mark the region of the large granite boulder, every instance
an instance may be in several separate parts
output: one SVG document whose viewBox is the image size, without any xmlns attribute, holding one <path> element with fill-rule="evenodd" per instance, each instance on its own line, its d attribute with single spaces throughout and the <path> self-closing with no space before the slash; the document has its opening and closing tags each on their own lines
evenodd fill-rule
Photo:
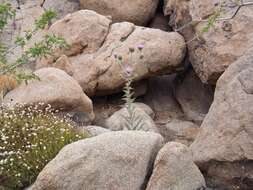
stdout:
<svg viewBox="0 0 253 190">
<path fill-rule="evenodd" d="M 253 50 L 251 49 L 246 54 L 231 65 L 218 81 L 215 94 L 214 101 L 201 127 L 202 129 L 191 147 L 193 154 L 194 160 L 201 168 L 215 185 L 226 187 L 232 189 L 236 187 L 248 190 L 252 189 L 253 179 L 253 129 L 252 125 L 253 121 L 253 95 Z"/>
<path fill-rule="evenodd" d="M 174 142 L 169 142 L 160 150 L 155 161 L 154 168 L 153 172 L 150 179 L 146 190 L 194 190 L 205 189 L 206 186 L 204 178 L 197 166 L 194 164 L 191 153 L 188 148 L 188 147 L 182 144 Z"/>
<path fill-rule="evenodd" d="M 31 190 L 47 190 L 51 189 L 58 190 L 79 190 L 83 189 L 88 190 L 92 190 L 96 189 L 103 190 L 139 190 L 145 188 L 149 175 L 151 172 L 153 163 L 157 154 L 163 143 L 163 138 L 158 134 L 154 133 L 125 131 L 123 132 L 112 132 L 103 134 L 89 139 L 79 141 L 63 148 L 60 152 L 43 170 L 39 175 Z"/>
<path fill-rule="evenodd" d="M 178 29 L 184 36 L 187 42 L 191 61 L 196 72 L 203 82 L 215 84 L 217 80 L 229 65 L 241 57 L 247 49 L 253 45 L 253 41 L 252 37 L 253 31 L 253 6 L 249 5 L 247 6 L 243 6 L 237 11 L 240 1 L 233 1 L 227 0 L 223 1 L 215 0 L 173 0 L 171 1 L 165 0 L 164 11 L 165 15 L 171 15 L 171 25 Z M 214 22 L 214 27 L 208 27 L 208 21 L 211 21 L 211 15 L 213 19 L 218 13 L 220 13 L 220 17 L 216 17 L 218 22 Z"/>
<path fill-rule="evenodd" d="M 63 71 L 59 69 L 55 68 L 43 68 L 35 72 L 35 75 L 39 77 L 39 80 L 33 80 L 28 82 L 28 84 L 23 84 L 18 87 L 7 94 L 2 102 L 9 107 L 13 107 L 18 104 L 26 104 L 30 105 L 33 104 L 40 105 L 40 103 L 44 103 L 43 105 L 47 106 L 49 104 L 55 109 L 62 111 L 73 112 L 82 112 L 86 113 L 90 120 L 94 119 L 93 107 L 92 102 L 88 96 L 83 93 L 82 89 L 76 81 L 70 76 Z"/>
<path fill-rule="evenodd" d="M 164 73 L 171 73 L 182 67 L 182 61 L 185 55 L 185 43 L 183 38 L 180 34 L 173 32 L 169 33 L 156 29 L 147 28 L 136 26 L 132 23 L 124 22 L 111 25 L 109 19 L 92 11 L 87 10 L 84 10 L 68 15 L 63 19 L 53 24 L 49 30 L 52 33 L 65 38 L 70 45 L 69 49 L 58 54 L 58 61 L 56 56 L 54 59 L 39 62 L 37 67 L 53 65 L 55 67 L 59 67 L 75 78 L 83 88 L 84 92 L 90 96 L 111 94 L 120 91 L 126 81 L 124 76 L 125 68 L 130 68 L 134 74 L 133 81 L 139 81 L 153 75 Z M 121 57 L 121 64 L 118 62 Z M 55 64 L 59 61 L 62 64 Z"/>
<path fill-rule="evenodd" d="M 111 15 L 114 22 L 121 22 L 126 21 L 131 22 L 137 25 L 144 25 L 148 23 L 152 18 L 154 15 L 159 2 L 159 0 L 134 0 L 136 1 L 128 0 L 80 0 L 81 8 L 86 9 L 93 10 L 103 15 Z"/>
</svg>

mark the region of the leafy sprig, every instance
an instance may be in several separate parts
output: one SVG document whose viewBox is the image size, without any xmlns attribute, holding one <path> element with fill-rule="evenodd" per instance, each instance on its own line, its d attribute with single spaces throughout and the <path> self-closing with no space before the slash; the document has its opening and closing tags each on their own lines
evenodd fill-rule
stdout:
<svg viewBox="0 0 253 190">
<path fill-rule="evenodd" d="M 16 12 L 11 6 L 9 3 L 3 3 L 1 4 L 0 5 L 0 31 L 2 31 L 8 23 L 9 20 L 14 18 L 16 14 Z"/>
<path fill-rule="evenodd" d="M 6 55 L 10 53 L 14 49 L 18 47 L 25 49 L 25 47 L 30 41 L 37 32 L 44 29 L 51 24 L 53 19 L 57 16 L 55 12 L 51 10 L 46 10 L 41 16 L 40 18 L 35 21 L 33 30 L 27 30 L 23 36 L 18 36 L 15 41 L 15 48 L 7 49 L 4 44 L 0 44 L 0 75 L 9 75 L 16 79 L 17 81 L 21 82 L 23 81 L 27 83 L 28 80 L 39 79 L 35 75 L 31 73 L 21 72 L 18 69 L 20 66 L 28 64 L 38 59 L 45 58 L 52 56 L 55 50 L 61 48 L 67 48 L 68 46 L 66 42 L 63 38 L 52 35 L 45 35 L 41 41 L 35 43 L 27 49 L 23 51 L 22 55 L 16 59 L 16 61 L 9 63 L 6 58 Z M 0 29 L 4 28 L 8 22 L 8 20 L 14 17 L 15 13 L 9 4 L 0 4 Z M 3 23 L 2 28 L 1 27 L 1 22 Z"/>
</svg>

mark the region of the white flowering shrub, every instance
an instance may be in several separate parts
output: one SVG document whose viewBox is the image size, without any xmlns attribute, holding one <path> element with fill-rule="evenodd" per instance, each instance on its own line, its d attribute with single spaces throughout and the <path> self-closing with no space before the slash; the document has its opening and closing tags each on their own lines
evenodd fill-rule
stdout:
<svg viewBox="0 0 253 190">
<path fill-rule="evenodd" d="M 0 109 L 0 189 L 12 190 L 17 189 L 22 189 L 28 186 L 34 182 L 37 176 L 47 163 L 54 158 L 61 149 L 66 145 L 73 142 L 87 137 L 89 135 L 77 133 L 69 123 L 64 119 L 57 118 L 49 106 L 43 111 L 36 106 L 28 106 L 30 107 L 18 106 L 20 107 L 10 110 L 4 108 Z"/>
</svg>

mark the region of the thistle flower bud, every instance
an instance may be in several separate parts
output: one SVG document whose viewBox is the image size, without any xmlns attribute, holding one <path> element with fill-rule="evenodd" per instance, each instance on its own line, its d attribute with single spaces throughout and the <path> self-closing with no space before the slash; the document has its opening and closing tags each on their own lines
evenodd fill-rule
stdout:
<svg viewBox="0 0 253 190">
<path fill-rule="evenodd" d="M 129 50 L 129 52 L 133 53 L 135 50 L 134 48 L 130 47 Z"/>
</svg>

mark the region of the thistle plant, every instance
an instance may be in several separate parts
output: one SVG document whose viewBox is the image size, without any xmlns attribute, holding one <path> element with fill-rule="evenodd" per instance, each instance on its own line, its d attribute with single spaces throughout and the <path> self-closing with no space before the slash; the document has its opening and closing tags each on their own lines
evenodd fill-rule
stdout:
<svg viewBox="0 0 253 190">
<path fill-rule="evenodd" d="M 35 34 L 39 32 L 49 26 L 54 18 L 56 17 L 56 13 L 51 10 L 46 10 L 41 16 L 41 17 L 36 20 L 34 24 L 34 28 L 31 30 L 25 31 L 23 36 L 18 36 L 15 41 L 14 47 L 8 49 L 3 43 L 0 43 L 0 76 L 6 75 L 14 79 L 19 83 L 34 79 L 40 79 L 31 72 L 25 72 L 18 68 L 22 67 L 21 66 L 25 65 L 42 58 L 46 58 L 53 55 L 55 49 L 67 48 L 68 46 L 66 42 L 63 38 L 52 35 L 45 35 L 42 40 L 34 43 L 31 47 L 27 48 L 26 47 L 29 43 Z M 8 3 L 0 4 L 0 29 L 2 33 L 5 27 L 11 19 L 15 20 L 15 10 L 11 8 L 11 7 Z M 13 62 L 8 62 L 6 56 L 14 51 L 17 48 L 22 48 L 23 52 L 20 57 L 19 57 Z M 2 95 L 5 89 L 0 89 Z"/>
<path fill-rule="evenodd" d="M 125 121 L 124 128 L 125 128 L 129 130 L 141 130 L 145 124 L 142 117 L 138 115 L 136 107 L 134 105 L 135 99 L 134 94 L 134 90 L 132 86 L 133 81 L 135 76 L 133 69 L 133 68 L 130 64 L 134 64 L 133 61 L 133 54 L 135 53 L 136 49 L 134 48 L 129 48 L 129 52 L 131 63 L 129 64 L 127 65 L 123 63 L 123 59 L 122 56 L 115 56 L 116 59 L 122 70 L 123 76 L 126 82 L 125 83 L 125 87 L 124 85 L 123 92 L 124 94 L 122 99 L 123 99 L 125 103 L 125 107 L 127 110 L 128 115 L 124 116 L 123 114 L 122 116 Z M 139 44 L 138 49 L 140 54 L 141 53 L 144 46 Z M 143 57 L 142 53 L 139 57 L 141 60 Z"/>
<path fill-rule="evenodd" d="M 34 106 L 19 106 L 14 109 L 9 110 L 4 108 L 0 109 L 0 189 L 11 190 L 22 189 L 32 184 L 40 172 L 49 161 L 53 159 L 64 146 L 75 141 L 88 137 L 85 133 L 81 134 L 76 132 L 72 126 L 67 122 L 66 118 L 58 118 L 55 116 L 55 112 L 48 104 L 44 110 L 40 109 L 40 107 L 45 105 L 42 103 Z"/>
</svg>

